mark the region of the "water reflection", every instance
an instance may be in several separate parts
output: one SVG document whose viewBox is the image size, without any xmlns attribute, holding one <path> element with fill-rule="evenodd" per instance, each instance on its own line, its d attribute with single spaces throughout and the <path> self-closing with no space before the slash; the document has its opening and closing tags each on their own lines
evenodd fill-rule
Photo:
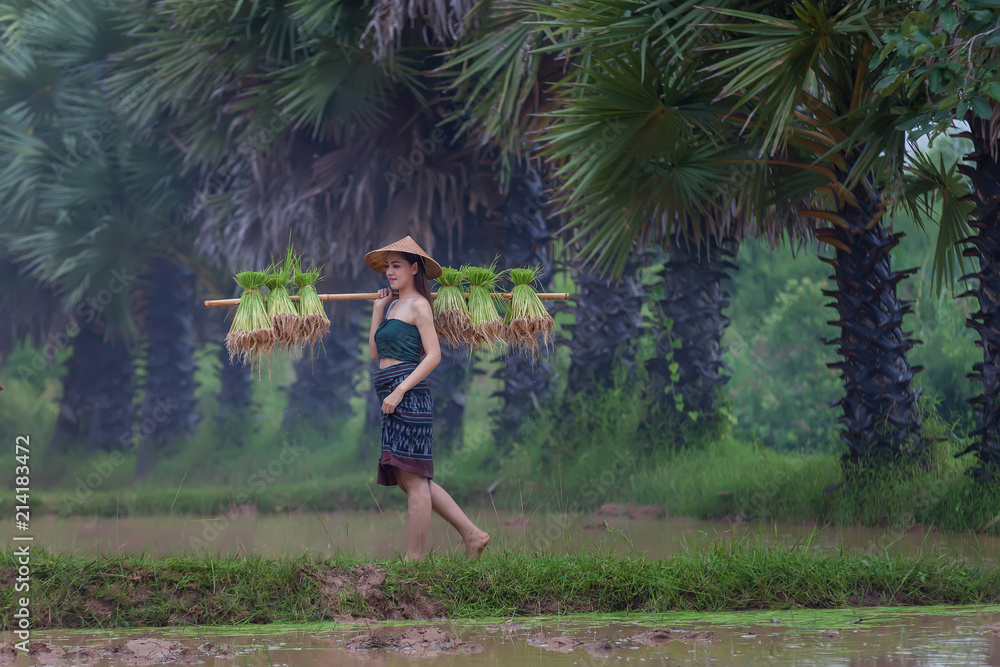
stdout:
<svg viewBox="0 0 1000 667">
<path fill-rule="evenodd" d="M 34 633 L 36 655 L 17 657 L 12 664 L 77 664 L 100 665 L 201 663 L 207 665 L 286 665 L 293 667 L 320 665 L 412 665 L 415 658 L 428 665 L 605 665 L 615 663 L 649 664 L 906 666 L 929 665 L 1000 665 L 1000 607 L 972 608 L 888 608 L 863 610 L 866 620 L 857 623 L 859 610 L 760 612 L 718 615 L 684 614 L 619 618 L 518 619 L 481 623 L 379 624 L 364 626 L 312 625 L 239 628 L 150 629 L 108 633 L 51 631 Z M 10 641 L 11 633 L 4 633 L 2 643 Z"/>
</svg>

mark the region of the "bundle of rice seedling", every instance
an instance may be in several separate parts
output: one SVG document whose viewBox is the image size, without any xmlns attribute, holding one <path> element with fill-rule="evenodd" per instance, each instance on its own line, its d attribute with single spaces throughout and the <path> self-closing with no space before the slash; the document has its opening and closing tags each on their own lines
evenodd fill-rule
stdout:
<svg viewBox="0 0 1000 667">
<path fill-rule="evenodd" d="M 468 309 L 472 325 L 471 347 L 492 352 L 496 350 L 499 343 L 504 343 L 500 337 L 502 329 L 502 320 L 492 296 L 497 281 L 502 273 L 496 272 L 496 259 L 489 267 L 463 266 L 462 272 L 469 286 L 468 293 Z"/>
<path fill-rule="evenodd" d="M 508 277 L 513 284 L 509 308 L 504 319 L 503 338 L 511 346 L 522 346 L 536 356 L 539 351 L 539 335 L 541 339 L 541 347 L 548 347 L 551 342 L 554 323 L 553 317 L 548 313 L 533 284 L 540 272 L 540 267 L 510 269 Z"/>
<path fill-rule="evenodd" d="M 259 271 L 245 271 L 236 274 L 235 280 L 243 289 L 231 329 L 226 338 L 226 345 L 232 362 L 238 355 L 245 366 L 249 359 L 252 366 L 254 357 L 270 352 L 273 346 L 273 331 L 261 290 L 267 284 L 268 273 Z"/>
<path fill-rule="evenodd" d="M 443 341 L 454 349 L 472 346 L 474 333 L 467 302 L 460 288 L 466 281 L 462 271 L 449 267 L 442 267 L 442 275 L 436 279 L 440 286 L 433 304 L 433 308 L 436 331 Z"/>
<path fill-rule="evenodd" d="M 308 341 L 312 347 L 327 333 L 330 324 L 322 302 L 319 298 L 315 287 L 320 277 L 320 271 L 313 268 L 305 272 L 297 270 L 293 277 L 298 289 L 298 306 L 301 323 L 300 337 L 303 342 Z"/>
<path fill-rule="evenodd" d="M 290 247 L 284 265 L 278 266 L 273 264 L 269 267 L 267 285 L 269 290 L 267 299 L 268 315 L 274 331 L 274 341 L 289 350 L 300 339 L 301 320 L 294 303 L 290 298 L 287 290 L 290 274 L 296 270 L 296 259 Z"/>
</svg>

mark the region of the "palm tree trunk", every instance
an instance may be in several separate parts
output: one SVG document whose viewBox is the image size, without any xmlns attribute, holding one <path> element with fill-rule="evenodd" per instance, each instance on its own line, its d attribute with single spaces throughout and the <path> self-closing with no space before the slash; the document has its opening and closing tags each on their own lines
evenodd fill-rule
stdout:
<svg viewBox="0 0 1000 667">
<path fill-rule="evenodd" d="M 104 340 L 104 326 L 91 324 L 84 326 L 72 340 L 72 353 L 67 362 L 67 371 L 62 381 L 63 391 L 59 413 L 48 450 L 52 455 L 69 451 L 83 444 L 88 452 L 130 447 L 134 413 L 133 406 L 134 390 L 132 382 L 133 372 L 132 358 L 126 345 L 120 337 Z"/>
<path fill-rule="evenodd" d="M 962 454 L 974 452 L 978 462 L 971 472 L 976 479 L 992 484 L 1000 479 L 1000 164 L 991 153 L 986 122 L 970 112 L 967 117 L 971 131 L 960 135 L 972 140 L 975 149 L 965 157 L 976 165 L 959 165 L 958 170 L 972 181 L 978 218 L 969 225 L 977 232 L 968 241 L 972 246 L 963 251 L 963 255 L 977 258 L 979 271 L 964 278 L 974 278 L 979 283 L 961 296 L 975 296 L 980 310 L 970 316 L 966 324 L 980 334 L 984 362 L 975 364 L 969 378 L 982 383 L 982 394 L 971 400 L 979 427 L 970 434 L 975 440 Z"/>
<path fill-rule="evenodd" d="M 145 477 L 160 450 L 167 444 L 192 432 L 199 418 L 196 411 L 194 345 L 193 332 L 195 275 L 186 267 L 157 258 L 151 264 L 148 276 L 156 276 L 156 290 L 149 295 L 144 317 L 148 347 L 146 355 L 147 374 L 145 378 L 136 475 L 140 479 Z"/>
<path fill-rule="evenodd" d="M 827 365 L 841 371 L 846 395 L 837 403 L 843 410 L 841 421 L 847 429 L 841 434 L 849 450 L 842 458 L 848 473 L 892 463 L 921 461 L 925 443 L 919 437 L 922 426 L 916 404 L 921 391 L 912 387 L 913 375 L 923 368 L 909 366 L 908 351 L 915 343 L 901 328 L 904 314 L 911 311 L 909 304 L 897 297 L 897 283 L 916 269 L 892 271 L 890 253 L 904 234 L 890 232 L 879 222 L 872 221 L 881 200 L 874 194 L 865 202 L 864 195 L 858 195 L 863 207 L 842 212 L 848 228 L 836 226 L 820 229 L 816 235 L 836 248 L 834 257 L 820 259 L 832 265 L 837 289 L 824 291 L 825 295 L 833 297 L 838 319 L 829 323 L 840 327 L 840 337 L 823 343 L 837 346 L 841 361 Z"/>
<path fill-rule="evenodd" d="M 378 460 L 381 447 L 381 419 L 382 415 L 381 404 L 378 398 L 371 380 L 369 380 L 367 387 L 365 410 L 366 415 L 364 433 L 358 447 L 358 461 L 367 462 L 372 466 L 371 471 L 375 472 L 375 465 Z M 373 377 L 374 373 L 378 368 L 378 361 L 370 361 L 369 366 L 369 378 Z M 432 392 L 432 396 L 437 400 L 437 395 Z"/>
<path fill-rule="evenodd" d="M 533 164 L 518 165 L 511 179 L 508 197 L 500 208 L 503 256 L 509 266 L 540 267 L 537 286 L 539 291 L 549 291 L 553 279 L 552 234 L 544 209 L 545 177 Z M 544 358 L 533 360 L 514 354 L 507 357 L 493 376 L 503 382 L 496 394 L 503 403 L 491 416 L 495 419 L 494 438 L 497 443 L 516 432 L 517 427 L 537 412 L 540 405 L 551 400 L 551 368 Z"/>
<path fill-rule="evenodd" d="M 722 289 L 722 281 L 728 278 L 727 270 L 736 267 L 724 258 L 733 254 L 712 238 L 701 248 L 690 247 L 679 234 L 671 240 L 668 257 L 662 272 L 663 296 L 658 303 L 661 321 L 670 322 L 669 331 L 663 331 L 657 343 L 657 355 L 648 364 L 656 383 L 661 386 L 669 386 L 668 401 L 686 413 L 695 412 L 701 418 L 716 417 L 717 404 L 723 386 L 730 378 L 719 372 L 723 369 L 729 370 L 723 360 L 722 337 L 730 321 L 722 312 L 729 305 L 728 294 Z M 670 371 L 671 363 L 676 363 L 676 374 Z"/>
<path fill-rule="evenodd" d="M 287 388 L 289 398 L 283 419 L 284 427 L 304 425 L 325 433 L 336 423 L 351 416 L 350 399 L 355 395 L 354 378 L 362 366 L 360 351 L 361 311 L 355 307 L 348 316 L 332 320 L 328 334 L 322 340 L 322 346 L 317 346 L 315 356 L 305 354 L 296 364 L 296 381 Z"/>
<path fill-rule="evenodd" d="M 622 363 L 626 372 L 635 366 L 635 350 L 632 344 L 642 332 L 642 318 L 641 309 L 645 291 L 636 273 L 637 264 L 629 260 L 621 281 L 613 283 L 586 267 L 576 267 L 572 276 L 577 293 L 573 295 L 575 323 L 565 327 L 571 337 L 565 343 L 570 349 L 570 366 L 568 372 L 568 386 L 574 391 L 592 393 L 605 387 L 612 377 L 616 363 Z"/>
<path fill-rule="evenodd" d="M 230 355 L 226 345 L 221 344 L 218 353 L 220 389 L 217 398 L 218 412 L 216 420 L 219 436 L 223 440 L 241 447 L 245 444 L 247 436 L 254 432 L 257 422 L 251 416 L 253 393 L 253 374 L 250 366 L 230 360 Z M 221 318 L 212 318 L 212 336 L 219 341 L 225 338 L 227 331 L 221 324 Z M 237 298 L 242 290 L 235 285 L 228 296 Z"/>
<path fill-rule="evenodd" d="M 256 421 L 250 420 L 253 392 L 251 367 L 238 363 L 231 363 L 226 345 L 222 345 L 218 353 L 220 388 L 218 399 L 218 411 L 217 420 L 220 436 L 242 448 Z"/>
<path fill-rule="evenodd" d="M 461 350 L 454 350 L 445 345 L 441 345 L 441 361 L 426 380 L 431 388 L 434 406 L 434 417 L 433 428 L 435 453 L 445 453 L 461 446 L 467 396 L 474 368 L 468 352 Z"/>
</svg>

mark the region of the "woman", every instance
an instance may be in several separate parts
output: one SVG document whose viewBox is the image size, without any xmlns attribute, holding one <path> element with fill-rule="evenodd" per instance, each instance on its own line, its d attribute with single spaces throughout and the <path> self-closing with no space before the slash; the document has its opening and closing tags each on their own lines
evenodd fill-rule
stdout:
<svg viewBox="0 0 1000 667">
<path fill-rule="evenodd" d="M 433 481 L 432 440 L 433 403 L 429 387 L 424 380 L 440 361 L 440 347 L 434 324 L 428 279 L 440 276 L 442 268 L 407 235 L 405 239 L 368 253 L 364 259 L 371 268 L 386 275 L 390 287 L 381 289 L 374 303 L 369 343 L 371 358 L 379 360 L 379 368 L 374 377 L 375 388 L 382 405 L 382 440 L 377 483 L 385 486 L 399 485 L 407 495 L 409 528 L 407 560 L 420 560 L 425 554 L 432 509 L 449 522 L 461 535 L 469 559 L 478 558 L 489 541 L 489 535 L 475 526 L 445 490 Z M 385 308 L 393 299 L 392 290 L 398 290 L 398 301 Z"/>
</svg>

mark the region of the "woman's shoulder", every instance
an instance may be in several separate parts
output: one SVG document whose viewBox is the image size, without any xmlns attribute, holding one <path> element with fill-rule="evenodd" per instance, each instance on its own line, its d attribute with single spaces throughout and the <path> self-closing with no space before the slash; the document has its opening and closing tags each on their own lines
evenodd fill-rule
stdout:
<svg viewBox="0 0 1000 667">
<path fill-rule="evenodd" d="M 433 310 L 429 301 L 424 298 L 420 298 L 413 303 L 415 313 L 427 318 L 433 318 Z"/>
<path fill-rule="evenodd" d="M 419 299 L 393 302 L 386 310 L 383 321 L 395 320 L 415 326 L 419 323 L 421 319 L 428 318 L 433 319 L 433 311 L 426 299 L 421 298 Z"/>
<path fill-rule="evenodd" d="M 408 322 L 415 323 L 424 318 L 433 318 L 433 311 L 429 302 L 425 298 L 421 297 L 408 300 L 409 302 L 401 302 L 395 317 L 402 319 Z"/>
</svg>

